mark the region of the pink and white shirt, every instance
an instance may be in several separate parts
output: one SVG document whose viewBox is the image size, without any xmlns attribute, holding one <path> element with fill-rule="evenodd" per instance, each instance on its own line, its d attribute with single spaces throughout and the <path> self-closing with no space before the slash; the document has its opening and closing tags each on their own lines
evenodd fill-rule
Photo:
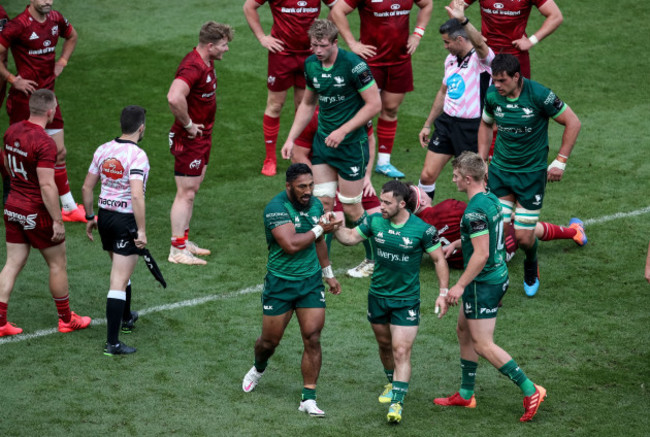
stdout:
<svg viewBox="0 0 650 437">
<path fill-rule="evenodd" d="M 443 84 L 447 86 L 447 92 L 445 96 L 443 111 L 448 115 L 454 117 L 468 119 L 480 118 L 481 114 L 481 73 L 491 74 L 490 64 L 494 58 L 494 52 L 490 48 L 486 59 L 479 59 L 478 55 L 473 48 L 465 57 L 461 59 L 456 56 L 449 54 L 445 61 L 445 74 L 443 80 Z"/>
<path fill-rule="evenodd" d="M 98 202 L 99 208 L 122 213 L 133 213 L 131 197 L 130 179 L 142 180 L 145 190 L 150 167 L 146 153 L 134 143 L 130 141 L 115 139 L 98 147 L 94 154 L 92 162 L 89 168 L 89 173 L 100 175 L 101 190 Z"/>
</svg>

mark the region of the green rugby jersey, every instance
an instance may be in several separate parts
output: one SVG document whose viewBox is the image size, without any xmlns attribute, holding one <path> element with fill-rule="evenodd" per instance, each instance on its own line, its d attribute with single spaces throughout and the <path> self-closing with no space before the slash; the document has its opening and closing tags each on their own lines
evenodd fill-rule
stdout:
<svg viewBox="0 0 650 437">
<path fill-rule="evenodd" d="M 565 111 L 567 106 L 553 91 L 536 82 L 524 78 L 520 96 L 513 100 L 500 95 L 493 84 L 489 87 L 486 95 L 483 115 L 484 121 L 495 122 L 497 126 L 497 135 L 491 164 L 503 170 L 513 172 L 526 172 L 546 169 L 548 165 L 548 126 L 549 118 L 555 118 Z"/>
<path fill-rule="evenodd" d="M 264 222 L 266 238 L 269 254 L 267 265 L 267 270 L 274 275 L 289 280 L 297 280 L 307 278 L 315 274 L 321 269 L 316 252 L 315 243 L 294 254 L 289 254 L 284 251 L 272 235 L 272 229 L 287 223 L 293 223 L 297 234 L 308 232 L 318 223 L 319 218 L 325 213 L 322 204 L 316 197 L 312 197 L 309 208 L 303 211 L 295 208 L 288 197 L 285 190 L 272 199 L 264 209 Z"/>
<path fill-rule="evenodd" d="M 473 251 L 471 239 L 482 235 L 489 234 L 489 257 L 483 269 L 473 281 L 491 284 L 501 284 L 509 277 L 505 261 L 505 237 L 503 233 L 503 219 L 502 210 L 499 200 L 494 194 L 489 192 L 475 194 L 470 200 L 462 216 L 460 229 L 464 268 L 466 268 Z"/>
<path fill-rule="evenodd" d="M 370 294 L 382 297 L 400 299 L 418 299 L 420 295 L 420 284 L 419 277 L 421 260 L 424 250 L 428 253 L 433 251 L 441 246 L 436 229 L 412 214 L 405 224 L 399 225 L 392 224 L 389 219 L 384 219 L 380 213 L 376 213 L 367 218 L 363 223 L 356 228 L 360 235 L 367 239 L 372 237 L 375 248 L 375 266 L 370 285 Z"/>
<path fill-rule="evenodd" d="M 339 48 L 335 62 L 331 67 L 325 69 L 315 55 L 308 57 L 305 62 L 306 87 L 318 94 L 319 110 L 317 135 L 323 140 L 332 132 L 354 117 L 365 103 L 359 93 L 364 91 L 375 83 L 373 76 L 367 64 L 355 54 Z M 353 142 L 357 143 L 367 135 L 365 125 L 349 133 L 341 143 L 345 144 Z"/>
</svg>

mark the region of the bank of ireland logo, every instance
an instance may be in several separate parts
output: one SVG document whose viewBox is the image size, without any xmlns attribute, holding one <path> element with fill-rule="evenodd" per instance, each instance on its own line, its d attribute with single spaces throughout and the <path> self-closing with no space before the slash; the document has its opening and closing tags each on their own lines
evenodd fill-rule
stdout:
<svg viewBox="0 0 650 437">
<path fill-rule="evenodd" d="M 308 5 L 307 1 L 300 1 L 296 4 L 300 7 L 304 7 Z"/>
<path fill-rule="evenodd" d="M 450 98 L 455 100 L 460 98 L 463 96 L 465 89 L 465 83 L 461 75 L 454 73 L 447 81 L 448 94 Z"/>
</svg>

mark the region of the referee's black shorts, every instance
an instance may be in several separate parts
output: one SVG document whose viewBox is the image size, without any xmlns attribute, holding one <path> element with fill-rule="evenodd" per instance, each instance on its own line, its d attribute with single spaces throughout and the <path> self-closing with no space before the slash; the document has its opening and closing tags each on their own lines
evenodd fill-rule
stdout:
<svg viewBox="0 0 650 437">
<path fill-rule="evenodd" d="M 126 256 L 137 254 L 140 252 L 135 245 L 134 238 L 137 234 L 137 227 L 133 213 L 121 213 L 100 208 L 98 214 L 98 228 L 102 243 L 103 250 Z"/>
<path fill-rule="evenodd" d="M 429 142 L 428 149 L 435 153 L 458 156 L 464 151 L 468 150 L 474 152 L 478 152 L 478 130 L 480 123 L 480 118 L 468 119 L 453 117 L 443 113 L 434 122 L 434 131 Z"/>
</svg>

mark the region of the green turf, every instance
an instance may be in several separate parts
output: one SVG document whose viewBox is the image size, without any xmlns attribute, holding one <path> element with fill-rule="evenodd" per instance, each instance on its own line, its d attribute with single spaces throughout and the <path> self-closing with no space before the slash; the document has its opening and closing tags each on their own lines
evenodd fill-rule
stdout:
<svg viewBox="0 0 650 437">
<path fill-rule="evenodd" d="M 258 175 L 264 155 L 261 122 L 266 96 L 266 54 L 248 29 L 238 1 L 105 2 L 72 0 L 54 2 L 80 33 L 78 48 L 56 86 L 64 113 L 70 180 L 76 200 L 95 147 L 119 134 L 119 114 L 123 106 L 136 103 L 148 108 L 147 133 L 143 144 L 153 166 L 147 189 L 147 228 L 150 249 L 158 259 L 170 287 L 161 290 L 141 264 L 134 275 L 133 309 L 144 310 L 134 332 L 122 339 L 139 349 L 134 356 L 108 358 L 101 353 L 106 325 L 64 335 L 60 333 L 0 344 L 0 436 L 153 435 L 211 436 L 218 435 L 429 436 L 523 436 L 648 436 L 648 384 L 650 377 L 648 286 L 642 277 L 648 239 L 649 213 L 603 221 L 598 218 L 648 207 L 650 86 L 646 82 L 650 65 L 641 41 L 649 29 L 647 2 L 557 1 L 566 20 L 557 32 L 533 48 L 533 78 L 550 87 L 574 109 L 584 126 L 562 182 L 549 186 L 542 219 L 563 224 L 575 215 L 587 221 L 588 245 L 579 249 L 571 240 L 540 244 L 541 291 L 533 300 L 523 296 L 521 253 L 510 263 L 511 288 L 500 311 L 496 342 L 508 350 L 532 379 L 548 388 L 549 395 L 532 424 L 520 424 L 521 396 L 517 388 L 482 359 L 477 375 L 477 410 L 433 407 L 431 398 L 454 393 L 461 381 L 453 311 L 441 321 L 433 318 L 433 300 L 438 285 L 430 262 L 423 263 L 423 321 L 412 355 L 413 373 L 400 427 L 385 425 L 386 408 L 376 401 L 385 381 L 365 312 L 368 280 L 341 279 L 344 294 L 328 298 L 327 324 L 322 336 L 323 365 L 318 387 L 319 405 L 328 415 L 321 421 L 297 412 L 301 388 L 299 364 L 302 348 L 296 322 L 291 323 L 258 388 L 248 395 L 240 390 L 241 379 L 253 363 L 253 345 L 261 327 L 260 289 L 267 261 L 261 209 L 284 185 L 282 177 L 266 178 Z M 172 120 L 165 97 L 179 61 L 195 45 L 199 26 L 208 19 L 229 22 L 237 31 L 229 53 L 216 66 L 218 108 L 211 165 L 197 200 L 192 223 L 193 239 L 214 250 L 206 267 L 188 268 L 167 263 L 170 206 L 174 196 L 173 169 L 166 136 Z M 435 28 L 447 18 L 440 1 L 414 59 L 415 90 L 403 103 L 392 162 L 416 181 L 425 155 L 416 139 L 440 83 L 445 52 Z M 66 225 L 72 307 L 78 313 L 103 319 L 110 263 L 98 242 L 88 242 L 81 224 Z M 35 252 L 17 282 L 10 304 L 9 317 L 29 334 L 56 327 L 56 311 L 47 290 L 45 262 Z M 338 273 L 361 261 L 362 247 L 346 248 L 334 243 L 332 261 Z M 447 168 L 438 182 L 437 200 L 463 196 L 456 193 Z M 290 102 L 283 113 L 279 143 L 285 140 L 293 116 Z M 3 2 L 11 17 L 23 10 L 22 2 Z M 558 150 L 561 130 L 551 126 L 551 151 Z M 166 309 L 160 306 L 203 298 L 208 302 Z M 270 24 L 268 5 L 260 9 L 266 30 Z M 539 14 L 532 12 L 530 30 L 540 26 Z M 478 8 L 474 5 L 467 14 L 478 23 Z M 2 109 L 0 129 L 5 130 L 8 118 Z M 387 179 L 373 175 L 377 189 Z M 355 14 L 351 15 L 353 30 L 358 28 Z"/>
</svg>

